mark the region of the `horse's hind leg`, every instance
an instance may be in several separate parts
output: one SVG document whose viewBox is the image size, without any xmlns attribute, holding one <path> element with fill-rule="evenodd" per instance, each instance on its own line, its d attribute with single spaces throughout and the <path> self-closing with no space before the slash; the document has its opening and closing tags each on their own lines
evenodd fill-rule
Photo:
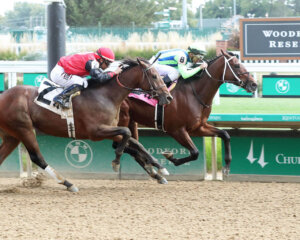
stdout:
<svg viewBox="0 0 300 240">
<path fill-rule="evenodd" d="M 33 132 L 34 131 L 26 130 L 21 132 L 22 135 L 21 140 L 25 146 L 29 154 L 31 160 L 37 165 L 44 170 L 53 178 L 60 184 L 62 184 L 67 187 L 68 190 L 72 192 L 78 192 L 78 188 L 74 185 L 68 181 L 62 176 L 54 170 L 51 166 L 47 164 L 43 157 L 41 153 L 35 136 Z"/>
<path fill-rule="evenodd" d="M 0 166 L 6 158 L 18 145 L 20 141 L 17 139 L 11 136 L 4 134 L 6 133 L 1 132 L 2 143 L 0 147 Z"/>
</svg>

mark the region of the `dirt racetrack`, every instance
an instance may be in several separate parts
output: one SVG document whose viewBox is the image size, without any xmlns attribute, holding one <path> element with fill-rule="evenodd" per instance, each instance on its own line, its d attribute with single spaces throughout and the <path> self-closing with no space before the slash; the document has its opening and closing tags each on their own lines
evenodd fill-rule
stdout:
<svg viewBox="0 0 300 240">
<path fill-rule="evenodd" d="M 106 239 L 111 240 L 140 239 L 179 240 L 183 239 L 208 240 L 249 240 L 253 239 L 276 240 L 300 240 L 300 185 L 289 183 L 247 183 L 212 181 L 192 182 L 170 181 L 168 185 L 160 185 L 153 181 L 97 180 L 72 180 L 80 189 L 80 193 L 70 193 L 62 186 L 57 184 L 52 180 L 46 180 L 40 187 L 32 188 L 23 187 L 19 179 L 0 178 L 0 239 L 38 239 L 85 239 Z"/>
</svg>

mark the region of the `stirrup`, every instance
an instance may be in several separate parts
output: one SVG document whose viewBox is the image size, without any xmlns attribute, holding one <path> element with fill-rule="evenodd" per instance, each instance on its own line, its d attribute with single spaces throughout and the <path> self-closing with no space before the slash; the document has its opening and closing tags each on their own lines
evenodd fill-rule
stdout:
<svg viewBox="0 0 300 240">
<path fill-rule="evenodd" d="M 65 100 L 61 97 L 57 97 L 56 99 L 56 96 L 53 100 L 54 104 L 53 102 L 53 106 L 54 106 L 58 108 L 59 108 L 59 106 L 64 109 L 69 109 L 70 107 L 70 106 L 69 102 Z"/>
</svg>

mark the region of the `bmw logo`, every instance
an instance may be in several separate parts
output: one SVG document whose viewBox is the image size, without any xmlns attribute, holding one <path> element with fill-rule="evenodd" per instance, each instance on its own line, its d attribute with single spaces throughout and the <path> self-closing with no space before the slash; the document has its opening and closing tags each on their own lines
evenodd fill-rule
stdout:
<svg viewBox="0 0 300 240">
<path fill-rule="evenodd" d="M 276 91 L 279 93 L 287 93 L 289 91 L 290 87 L 290 85 L 288 81 L 284 79 L 281 79 L 277 81 L 275 87 L 276 87 Z"/>
<path fill-rule="evenodd" d="M 228 84 L 227 82 L 226 87 L 228 92 L 232 93 L 236 93 L 240 88 L 237 86 L 233 84 Z"/>
<path fill-rule="evenodd" d="M 93 158 L 93 153 L 91 147 L 85 142 L 81 140 L 73 140 L 66 146 L 65 151 L 65 155 L 66 159 L 70 165 L 76 168 L 84 168 L 86 167 L 92 162 Z"/>
<path fill-rule="evenodd" d="M 43 75 L 38 75 L 37 77 L 36 75 L 34 82 L 35 80 L 35 86 L 40 86 L 41 82 L 45 79 L 47 78 Z"/>
</svg>

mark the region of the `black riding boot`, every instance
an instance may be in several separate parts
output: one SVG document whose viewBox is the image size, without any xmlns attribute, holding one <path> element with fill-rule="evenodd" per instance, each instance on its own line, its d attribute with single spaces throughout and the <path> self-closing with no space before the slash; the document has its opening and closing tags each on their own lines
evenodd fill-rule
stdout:
<svg viewBox="0 0 300 240">
<path fill-rule="evenodd" d="M 168 87 L 172 84 L 172 80 L 170 79 L 168 75 L 165 75 L 163 78 L 163 80 L 167 87 Z"/>
<path fill-rule="evenodd" d="M 77 84 L 73 84 L 75 85 L 72 85 L 63 90 L 61 93 L 54 97 L 53 102 L 54 102 L 54 106 L 58 106 L 59 105 L 63 108 L 70 108 L 69 99 L 71 95 L 77 92 L 82 90 L 83 88 L 83 86 Z"/>
</svg>

